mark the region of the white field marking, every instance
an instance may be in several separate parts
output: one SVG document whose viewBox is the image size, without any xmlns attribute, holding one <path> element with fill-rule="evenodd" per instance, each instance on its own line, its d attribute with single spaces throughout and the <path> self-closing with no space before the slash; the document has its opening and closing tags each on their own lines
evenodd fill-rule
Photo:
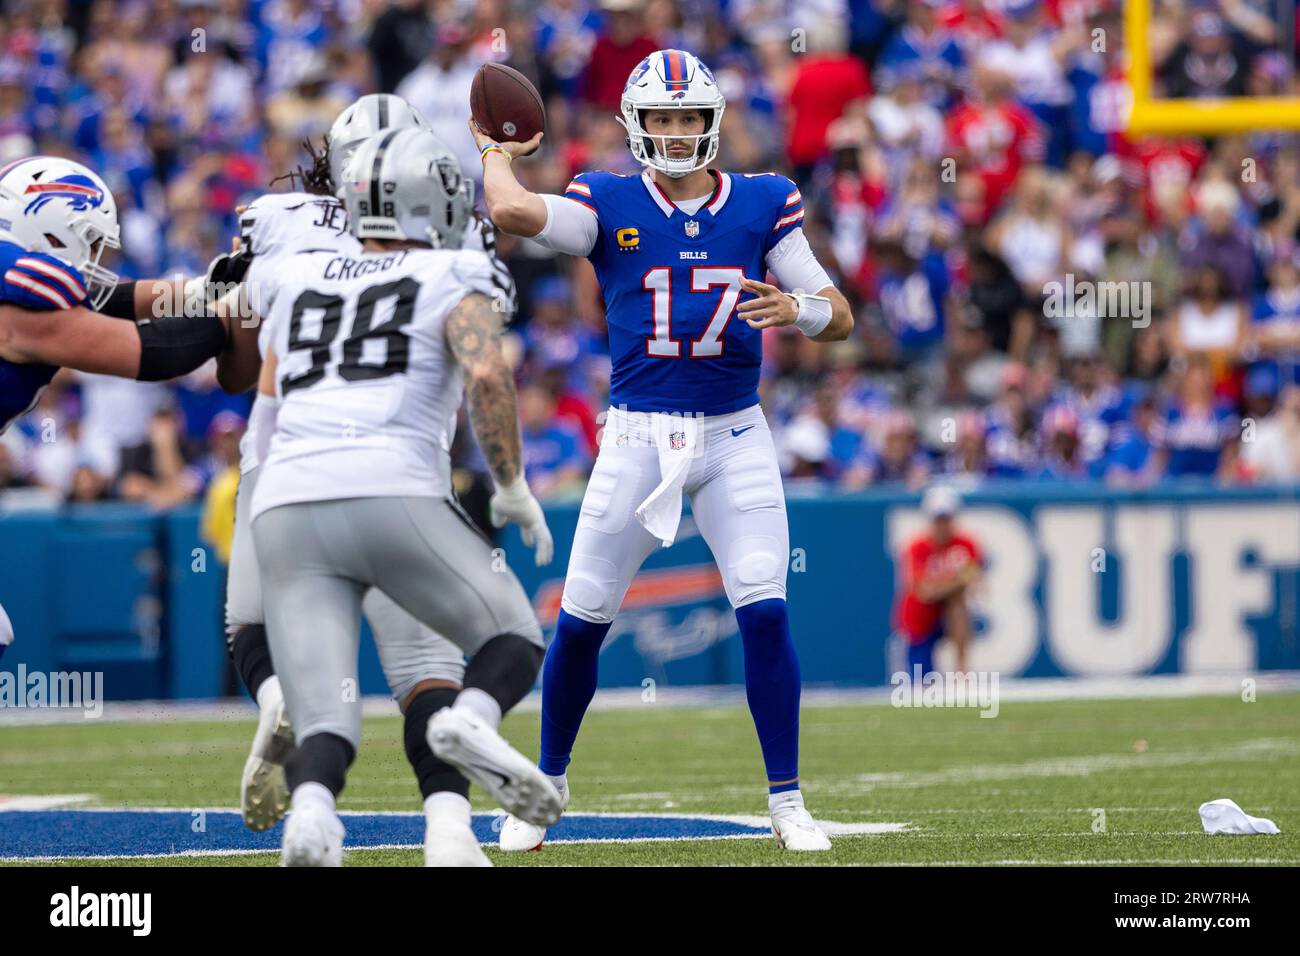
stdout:
<svg viewBox="0 0 1300 956">
<path fill-rule="evenodd" d="M 1239 700 L 1243 678 L 1253 679 L 1257 695 L 1300 691 L 1300 670 L 1216 675 L 1162 675 L 1104 678 L 1001 678 L 998 686 L 1000 702 L 1175 698 L 1221 695 Z M 232 699 L 219 701 L 107 701 L 100 722 L 191 722 L 256 721 L 257 707 L 249 700 Z M 745 691 L 742 685 L 669 686 L 659 685 L 653 705 L 642 700 L 642 687 L 598 690 L 590 709 L 596 711 L 729 708 L 745 707 Z M 847 688 L 805 686 L 800 700 L 804 708 L 870 705 L 891 706 L 892 687 Z M 54 724 L 85 721 L 80 711 L 63 708 L 0 708 L 0 726 Z M 363 717 L 399 717 L 397 705 L 390 697 L 366 696 L 361 699 Z M 534 691 L 515 708 L 515 712 L 534 713 L 540 711 L 540 691 Z"/>
<path fill-rule="evenodd" d="M 552 845 L 617 844 L 678 842 L 705 842 L 715 840 L 770 840 L 770 817 L 675 814 L 579 814 L 574 816 L 643 817 L 683 818 L 724 822 L 767 828 L 761 832 L 736 834 L 691 836 L 615 837 L 584 839 L 551 839 L 546 842 Z M 95 855 L 53 855 L 0 857 L 0 862 L 48 862 L 66 860 L 168 859 L 190 857 L 225 857 L 279 853 L 280 848 L 227 848 L 208 850 L 191 849 L 169 853 Z M 906 823 L 838 823 L 827 821 L 817 821 L 830 836 L 860 836 L 902 832 L 910 826 Z M 421 848 L 422 843 L 398 844 L 345 845 L 345 855 L 351 851 L 413 850 Z M 184 812 L 171 808 L 148 810 L 140 808 L 136 812 Z M 388 813 L 381 815 L 423 817 L 422 813 Z M 340 817 L 371 815 L 364 812 L 340 812 Z M 500 809 L 492 814 L 475 814 L 492 817 L 506 814 Z M 480 844 L 491 847 L 497 843 L 494 839 Z M 213 812 L 239 813 L 228 809 Z"/>
<path fill-rule="evenodd" d="M 567 817 L 681 819 L 723 822 L 755 827 L 770 828 L 770 816 L 707 814 L 684 812 L 626 811 L 592 811 L 572 810 Z M 119 806 L 92 806 L 70 807 L 81 812 L 110 813 L 191 814 L 195 813 L 239 815 L 241 811 L 237 808 L 219 807 L 159 806 L 149 807 Z M 911 824 L 904 822 L 841 822 L 818 819 L 817 823 L 829 833 L 848 835 L 880 834 L 907 831 Z M 357 817 L 403 817 L 424 819 L 423 811 L 369 810 L 339 810 L 338 815 L 342 818 Z M 474 812 L 472 816 L 492 820 L 507 816 L 508 812 L 499 807 L 492 810 Z M 18 812 L 48 809 L 55 806 L 11 806 L 0 803 L 0 812 L 9 811 Z M 85 801 L 95 800 L 94 795 L 78 795 Z M 679 839 L 673 836 L 653 839 Z M 585 840 L 567 842 L 596 842 Z M 36 797 L 29 799 L 40 800 L 45 798 Z M 703 837 L 709 839 L 723 837 Z"/>
<path fill-rule="evenodd" d="M 1110 838 L 1124 836 L 1146 837 L 1151 836 L 1206 836 L 1203 830 L 1159 831 L 1127 830 L 1110 829 L 1100 832 L 1087 831 L 1069 832 L 1036 831 L 1032 832 L 1002 831 L 963 831 L 959 833 L 943 832 L 909 832 L 909 837 L 929 839 L 958 839 L 967 837 L 994 838 L 1023 838 L 1042 839 L 1065 838 Z"/>
<path fill-rule="evenodd" d="M 86 803 L 95 800 L 95 794 L 14 795 L 0 794 L 0 811 L 38 811 L 69 806 L 75 804 Z"/>
<path fill-rule="evenodd" d="M 810 785 L 811 794 L 856 795 L 879 790 L 907 790 L 952 784 L 1014 780 L 1024 778 L 1083 777 L 1099 773 L 1122 771 L 1138 771 L 1222 762 L 1253 762 L 1262 757 L 1300 755 L 1300 742 L 1283 738 L 1260 738 L 1221 748 L 1186 751 L 1099 754 L 1034 759 L 1017 763 L 960 765 L 934 771 L 899 771 L 872 773 L 819 781 Z M 665 794 L 654 792 L 615 795 L 606 799 L 621 802 L 644 798 L 647 802 L 668 799 L 681 803 L 710 801 L 720 797 L 743 798 L 753 793 L 753 787 L 722 786 L 711 787 L 708 794 Z"/>
<path fill-rule="evenodd" d="M 1088 776 L 1101 772 L 1142 770 L 1219 762 L 1252 762 L 1265 755 L 1290 756 L 1300 754 L 1300 742 L 1278 738 L 1263 738 L 1217 749 L 1155 753 L 1101 754 L 1036 759 L 1018 763 L 965 765 L 936 771 L 905 771 L 864 774 L 853 778 L 851 783 L 830 784 L 818 789 L 838 790 L 845 787 L 869 790 L 880 788 L 913 789 L 945 784 L 995 781 L 1031 777 L 1067 777 Z"/>
<path fill-rule="evenodd" d="M 1124 858 L 1110 859 L 1080 859 L 1072 860 L 1032 859 L 975 860 L 948 860 L 923 862 L 906 861 L 860 863 L 845 864 L 851 866 L 901 866 L 916 867 L 939 866 L 963 867 L 976 866 L 1113 866 L 1158 865 L 1180 866 L 1185 865 L 1251 865 L 1294 866 L 1300 863 L 1300 858 L 1249 858 L 1203 859 L 1163 858 L 1133 859 Z"/>
</svg>

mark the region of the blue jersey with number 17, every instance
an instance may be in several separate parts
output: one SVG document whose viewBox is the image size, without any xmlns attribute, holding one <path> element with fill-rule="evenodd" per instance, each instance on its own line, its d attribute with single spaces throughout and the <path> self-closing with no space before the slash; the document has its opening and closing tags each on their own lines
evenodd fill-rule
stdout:
<svg viewBox="0 0 1300 956">
<path fill-rule="evenodd" d="M 735 313 L 742 296 L 741 277 L 764 281 L 768 251 L 801 224 L 804 209 L 799 191 L 788 178 L 774 174 L 734 175 L 712 171 L 715 185 L 711 197 L 692 215 L 671 202 L 649 174 L 626 176 L 604 172 L 579 174 L 567 187 L 565 196 L 595 211 L 599 235 L 588 257 L 595 268 L 605 302 L 612 365 L 610 405 L 632 411 L 725 414 L 758 404 L 762 336 Z"/>
</svg>

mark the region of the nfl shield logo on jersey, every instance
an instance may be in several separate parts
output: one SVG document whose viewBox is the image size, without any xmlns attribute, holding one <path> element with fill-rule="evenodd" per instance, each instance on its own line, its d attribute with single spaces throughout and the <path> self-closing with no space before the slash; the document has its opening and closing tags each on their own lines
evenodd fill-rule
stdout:
<svg viewBox="0 0 1300 956">
<path fill-rule="evenodd" d="M 686 444 L 686 434 L 683 432 L 674 432 L 669 434 L 669 442 L 671 450 L 681 450 L 685 448 Z"/>
<path fill-rule="evenodd" d="M 685 233 L 688 238 L 693 238 L 699 235 L 699 222 L 694 220 L 688 220 L 685 224 Z"/>
</svg>

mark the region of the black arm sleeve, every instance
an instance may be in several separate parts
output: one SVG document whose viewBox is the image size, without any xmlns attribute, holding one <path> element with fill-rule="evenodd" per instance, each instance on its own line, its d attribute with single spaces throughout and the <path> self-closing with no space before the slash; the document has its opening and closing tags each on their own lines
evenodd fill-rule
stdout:
<svg viewBox="0 0 1300 956">
<path fill-rule="evenodd" d="M 101 314 L 111 317 L 135 321 L 136 318 L 134 301 L 136 281 L 124 281 L 117 284 L 100 310 Z"/>
<path fill-rule="evenodd" d="M 136 377 L 139 381 L 161 381 L 187 374 L 221 352 L 227 344 L 227 330 L 221 319 L 215 316 L 205 315 L 197 317 L 171 317 L 138 323 L 137 328 L 141 342 L 140 367 Z"/>
</svg>

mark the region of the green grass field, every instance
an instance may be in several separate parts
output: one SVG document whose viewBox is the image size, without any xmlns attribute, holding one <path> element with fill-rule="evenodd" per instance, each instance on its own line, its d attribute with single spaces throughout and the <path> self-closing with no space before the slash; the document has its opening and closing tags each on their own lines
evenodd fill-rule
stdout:
<svg viewBox="0 0 1300 956">
<path fill-rule="evenodd" d="M 897 709 L 880 705 L 806 708 L 803 719 L 802 776 L 809 807 L 819 820 L 847 823 L 904 823 L 906 831 L 838 837 L 830 854 L 787 855 L 766 838 L 554 845 L 534 854 L 490 854 L 497 865 L 789 865 L 1047 863 L 1300 863 L 1300 693 L 1276 693 L 1249 704 L 1230 697 L 1005 703 L 996 719 L 981 719 L 975 710 Z M 0 727 L 0 794 L 94 794 L 90 807 L 236 807 L 239 775 L 253 723 L 221 722 L 99 723 Z M 744 708 L 671 708 L 647 704 L 638 709 L 590 713 L 570 769 L 574 812 L 765 814 L 764 779 L 753 729 Z M 398 718 L 368 719 L 364 744 L 339 805 L 342 810 L 418 811 L 418 795 L 402 750 Z M 1281 836 L 1210 837 L 1203 834 L 1196 810 L 1201 801 L 1230 796 L 1248 812 L 1272 818 L 1283 831 Z M 419 865 L 419 849 L 352 851 L 348 865 Z M 526 753 L 536 753 L 537 715 L 510 716 L 502 729 Z M 276 854 L 174 858 L 177 865 L 274 865 Z M 22 826 L 22 813 L 0 813 L 0 826 Z M 476 812 L 494 809 L 484 793 L 473 793 Z M 1104 810 L 1104 832 L 1095 832 L 1096 810 Z"/>
</svg>

